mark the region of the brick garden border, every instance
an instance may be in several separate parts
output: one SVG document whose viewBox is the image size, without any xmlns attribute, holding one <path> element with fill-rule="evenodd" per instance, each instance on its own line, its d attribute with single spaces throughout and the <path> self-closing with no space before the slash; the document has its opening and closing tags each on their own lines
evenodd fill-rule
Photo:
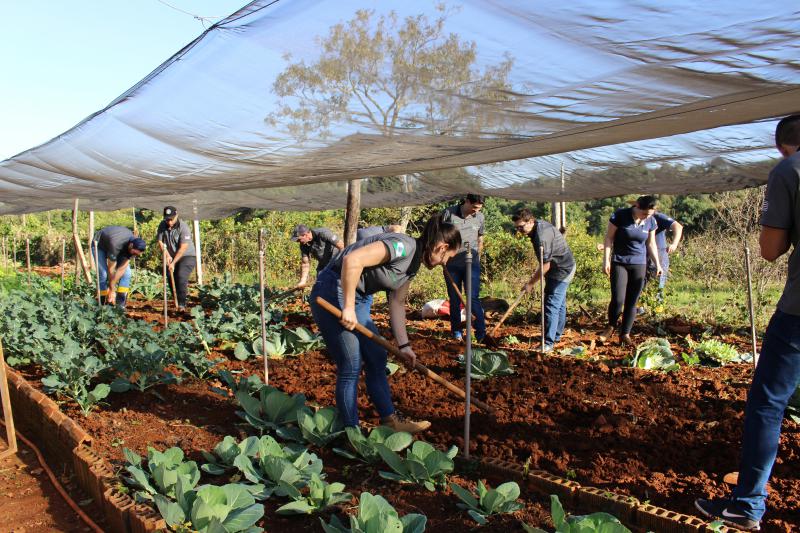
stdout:
<svg viewBox="0 0 800 533">
<path fill-rule="evenodd" d="M 105 515 L 108 530 L 114 533 L 145 533 L 166 528 L 166 523 L 155 510 L 144 504 L 136 504 L 132 498 L 117 489 L 119 483 L 109 463 L 93 450 L 91 436 L 73 420 L 65 415 L 54 401 L 30 385 L 20 374 L 7 366 L 10 395 L 15 416 L 15 424 L 38 445 L 50 460 L 55 460 L 73 470 L 79 485 L 94 501 Z M 565 506 L 610 512 L 633 531 L 655 531 L 659 533 L 692 533 L 712 531 L 703 520 L 655 506 L 641 503 L 637 499 L 593 487 L 585 487 L 573 481 L 556 476 L 541 470 L 526 470 L 519 464 L 494 458 L 469 460 L 457 459 L 459 465 L 470 465 L 520 480 L 524 488 L 544 496 L 556 494 Z M 731 533 L 739 530 L 723 526 L 718 532 Z"/>
</svg>

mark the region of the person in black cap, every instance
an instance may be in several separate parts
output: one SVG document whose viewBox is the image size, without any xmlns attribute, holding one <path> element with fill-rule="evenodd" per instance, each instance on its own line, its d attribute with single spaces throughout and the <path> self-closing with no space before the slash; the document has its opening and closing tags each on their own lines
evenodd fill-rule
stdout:
<svg viewBox="0 0 800 533">
<path fill-rule="evenodd" d="M 328 228 L 317 228 L 311 229 L 303 224 L 299 224 L 294 228 L 291 239 L 299 243 L 301 255 L 301 277 L 296 287 L 303 287 L 307 284 L 310 267 L 310 258 L 312 254 L 317 260 L 317 272 L 323 270 L 333 258 L 337 256 L 340 251 L 344 249 L 344 242 Z"/>
<path fill-rule="evenodd" d="M 120 226 L 109 226 L 95 233 L 91 247 L 93 255 L 95 251 L 95 242 L 97 251 L 95 258 L 98 269 L 101 296 L 110 304 L 114 304 L 123 309 L 125 308 L 131 280 L 130 258 L 140 255 L 146 248 L 146 244 L 144 240 L 135 236 L 130 229 Z"/>
<path fill-rule="evenodd" d="M 191 230 L 188 224 L 178 218 L 177 209 L 173 206 L 166 206 L 163 211 L 163 219 L 157 229 L 157 240 L 162 250 L 167 249 L 167 266 L 174 274 L 175 288 L 170 281 L 170 287 L 177 296 L 179 311 L 185 311 L 189 278 L 196 266 L 196 250 L 192 239 Z"/>
</svg>

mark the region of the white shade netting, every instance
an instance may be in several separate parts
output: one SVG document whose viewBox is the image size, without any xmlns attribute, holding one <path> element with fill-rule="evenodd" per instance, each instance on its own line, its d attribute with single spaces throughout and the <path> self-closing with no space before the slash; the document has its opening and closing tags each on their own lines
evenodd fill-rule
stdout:
<svg viewBox="0 0 800 533">
<path fill-rule="evenodd" d="M 784 2 L 588 1 L 459 0 L 438 5 L 425 1 L 278 0 L 254 2 L 213 27 L 108 106 L 55 139 L 0 163 L 0 213 L 19 213 L 70 207 L 73 198 L 80 198 L 83 207 L 102 210 L 134 206 L 158 208 L 168 202 L 184 210 L 196 207 L 200 218 L 218 218 L 244 207 L 298 210 L 344 207 L 346 179 L 364 178 L 362 204 L 368 207 L 428 202 L 472 191 L 521 200 L 577 200 L 635 192 L 682 193 L 733 189 L 762 184 L 767 176 L 759 162 L 776 156 L 773 145 L 774 118 L 800 110 L 800 10 Z M 676 172 L 675 167 L 702 168 L 703 172 Z"/>
</svg>

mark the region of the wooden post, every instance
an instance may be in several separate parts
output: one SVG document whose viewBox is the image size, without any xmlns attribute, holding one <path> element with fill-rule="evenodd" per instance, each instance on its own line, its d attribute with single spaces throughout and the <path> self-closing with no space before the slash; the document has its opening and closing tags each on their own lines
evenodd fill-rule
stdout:
<svg viewBox="0 0 800 533">
<path fill-rule="evenodd" d="M 16 274 L 17 264 L 17 241 L 15 237 L 12 242 L 13 249 L 12 268 Z"/>
<path fill-rule="evenodd" d="M 540 245 L 539 263 L 540 279 L 540 285 L 541 317 L 541 350 L 544 351 L 545 343 L 545 300 L 544 287 L 543 256 L 543 245 Z"/>
<path fill-rule="evenodd" d="M 61 255 L 60 262 L 60 282 L 61 280 L 60 288 L 61 298 L 63 302 L 64 296 L 65 271 L 65 262 L 66 244 L 64 239 L 62 239 Z"/>
<path fill-rule="evenodd" d="M 95 269 L 97 268 L 95 260 L 95 256 L 91 254 L 91 250 L 92 244 L 95 228 L 95 224 L 94 211 L 89 211 L 88 231 L 87 244 L 87 248 L 90 252 L 89 257 L 89 261 L 90 269 Z"/>
<path fill-rule="evenodd" d="M 356 238 L 360 213 L 361 187 L 361 179 L 353 179 L 348 181 L 347 192 L 347 199 L 345 216 L 344 243 L 346 246 L 355 242 Z"/>
<path fill-rule="evenodd" d="M 2 402 L 3 413 L 7 436 L 8 445 L 8 449 L 0 453 L 0 459 L 13 455 L 17 452 L 17 443 L 12 408 L 8 387 L 6 366 L 1 338 L 0 338 L 0 395 Z"/>
<path fill-rule="evenodd" d="M 196 268 L 197 282 L 199 286 L 203 286 L 203 269 L 202 264 L 201 241 L 199 218 L 198 217 L 197 201 L 193 200 L 193 219 L 194 241 L 196 252 Z"/>
<path fill-rule="evenodd" d="M 30 287 L 31 281 L 31 272 L 32 268 L 31 268 L 30 245 L 30 239 L 26 237 L 26 259 L 27 281 L 28 287 Z"/>
<path fill-rule="evenodd" d="M 466 268 L 465 285 L 466 299 L 465 303 L 466 319 L 465 374 L 465 404 L 464 427 L 464 455 L 465 459 L 470 459 L 470 435 L 471 393 L 472 339 L 472 274 L 471 276 L 473 258 L 472 253 L 471 244 L 467 241 L 464 245 L 466 249 Z"/>
<path fill-rule="evenodd" d="M 78 213 L 79 199 L 74 199 L 72 224 L 73 232 L 73 240 L 76 250 L 76 262 L 80 267 L 87 282 L 88 283 L 92 283 L 91 272 L 85 257 L 79 235 L 78 226 Z"/>
<path fill-rule="evenodd" d="M 96 291 L 96 297 L 98 306 L 102 305 L 101 297 L 100 276 L 98 245 L 97 241 L 90 241 L 90 247 L 93 243 L 94 249 L 94 257 L 97 258 L 97 264 L 95 269 Z"/>
<path fill-rule="evenodd" d="M 164 323 L 165 328 L 168 323 L 168 307 L 167 284 L 167 259 L 166 261 L 167 253 L 166 246 L 164 246 L 162 250 L 162 266 L 163 288 L 163 303 Z"/>
<path fill-rule="evenodd" d="M 751 256 L 749 247 L 745 244 L 745 262 L 747 286 L 748 304 L 750 321 L 751 339 L 753 354 L 753 362 L 754 370 L 757 365 L 758 356 L 757 351 L 757 345 L 755 319 L 754 305 L 753 301 L 751 275 Z"/>
<path fill-rule="evenodd" d="M 136 213 L 136 208 L 132 206 L 133 224 L 133 232 L 136 237 L 139 237 L 137 222 Z"/>
<path fill-rule="evenodd" d="M 7 243 L 7 237 L 3 235 L 2 246 L 3 262 L 4 270 L 8 269 Z"/>
<path fill-rule="evenodd" d="M 266 322 L 265 299 L 265 252 L 264 231 L 262 227 L 259 232 L 259 277 L 260 299 L 261 332 L 262 348 L 262 353 L 264 360 L 264 372 L 265 376 L 264 383 L 268 385 L 269 383 L 268 357 L 266 349 Z"/>
</svg>

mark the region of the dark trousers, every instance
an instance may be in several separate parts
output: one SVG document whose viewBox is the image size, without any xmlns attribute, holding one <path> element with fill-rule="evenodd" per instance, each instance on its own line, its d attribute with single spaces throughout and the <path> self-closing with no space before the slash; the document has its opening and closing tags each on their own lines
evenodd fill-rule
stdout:
<svg viewBox="0 0 800 533">
<path fill-rule="evenodd" d="M 185 308 L 188 289 L 189 278 L 196 267 L 196 257 L 192 256 L 184 256 L 175 264 L 174 271 L 174 279 L 176 287 L 173 287 L 170 279 L 170 287 L 174 294 L 177 287 L 177 294 L 178 305 Z"/>
<path fill-rule="evenodd" d="M 480 339 L 486 334 L 486 329 L 484 311 L 479 299 L 480 287 L 480 262 L 475 259 L 472 263 L 471 279 L 472 299 L 472 314 L 475 320 L 475 334 L 476 338 Z M 446 278 L 445 280 L 450 304 L 450 312 L 451 334 L 461 330 L 461 301 L 456 291 Z M 466 279 L 467 273 L 465 264 L 457 265 L 448 265 L 446 267 L 454 283 L 461 291 L 466 300 Z"/>
<path fill-rule="evenodd" d="M 611 268 L 611 299 L 608 309 L 608 323 L 616 329 L 620 314 L 622 314 L 622 323 L 619 328 L 619 334 L 624 335 L 630 333 L 636 316 L 636 310 L 638 299 L 643 289 L 645 281 L 646 264 L 634 265 L 613 262 Z"/>
</svg>

